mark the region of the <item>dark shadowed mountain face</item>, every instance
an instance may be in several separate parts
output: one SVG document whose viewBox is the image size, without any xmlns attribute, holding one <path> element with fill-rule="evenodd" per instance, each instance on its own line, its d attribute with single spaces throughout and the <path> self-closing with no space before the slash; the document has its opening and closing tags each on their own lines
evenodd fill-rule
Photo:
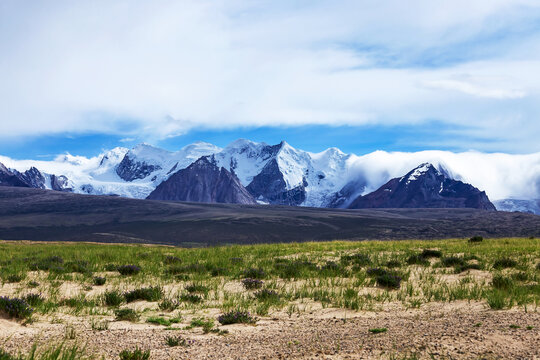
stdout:
<svg viewBox="0 0 540 360">
<path fill-rule="evenodd" d="M 236 176 L 222 167 L 221 168 L 216 165 L 212 157 L 202 157 L 185 169 L 179 171 L 174 174 L 167 180 L 161 183 L 148 197 L 148 199 L 155 200 L 164 200 L 185 201 L 214 203 L 256 204 L 256 201 L 242 185 Z"/>
<path fill-rule="evenodd" d="M 142 179 L 146 177 L 156 170 L 160 170 L 161 166 L 149 164 L 143 161 L 137 161 L 131 158 L 128 152 L 124 157 L 117 167 L 116 172 L 120 178 L 126 181 L 132 181 L 138 179 Z"/>
<path fill-rule="evenodd" d="M 25 187 L 29 187 L 29 185 L 8 169 L 1 163 L 0 164 L 0 186 L 8 186 Z"/>
<path fill-rule="evenodd" d="M 35 188 L 45 189 L 45 178 L 41 172 L 35 167 L 31 167 L 31 168 L 22 173 L 15 171 L 14 172 L 19 178 L 29 186 Z"/>
<path fill-rule="evenodd" d="M 353 201 L 349 207 L 353 209 L 366 208 L 472 208 L 486 210 L 496 210 L 494 205 L 490 202 L 486 194 L 473 186 L 465 183 L 448 178 L 443 172 L 436 169 L 432 164 L 424 163 L 401 178 L 394 178 L 374 192 L 364 196 L 360 196 Z"/>
<path fill-rule="evenodd" d="M 52 190 L 59 191 L 65 191 L 70 192 L 74 190 L 70 187 L 69 181 L 67 177 L 62 175 L 58 176 L 54 175 L 51 175 L 51 186 Z"/>
<path fill-rule="evenodd" d="M 254 177 L 251 183 L 247 186 L 247 190 L 256 198 L 266 201 L 272 204 L 287 205 L 297 206 L 305 201 L 306 195 L 305 187 L 307 184 L 304 178 L 304 183 L 292 189 L 287 190 L 285 181 L 276 159 L 274 158 L 267 163 L 259 174 Z"/>
<path fill-rule="evenodd" d="M 331 195 L 327 203 L 323 204 L 323 207 L 334 208 L 347 208 L 351 203 L 353 201 L 364 191 L 366 186 L 364 178 L 361 178 L 354 181 L 348 183 L 339 191 Z"/>
</svg>

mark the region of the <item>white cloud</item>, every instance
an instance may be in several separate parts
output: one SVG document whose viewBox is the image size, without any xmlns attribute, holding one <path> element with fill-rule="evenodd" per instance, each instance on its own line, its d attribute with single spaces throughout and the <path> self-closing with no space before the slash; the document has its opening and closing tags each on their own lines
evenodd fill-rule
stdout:
<svg viewBox="0 0 540 360">
<path fill-rule="evenodd" d="M 355 125 L 370 123 L 395 124 L 416 123 L 435 118 L 459 126 L 474 124 L 475 130 L 493 141 L 497 148 L 514 151 L 540 150 L 536 135 L 540 133 L 539 117 L 540 51 L 537 45 L 539 38 L 537 29 L 528 32 L 522 28 L 540 18 L 538 1 L 501 0 L 455 1 L 443 5 L 430 1 L 308 1 L 304 2 L 223 0 L 219 1 L 191 0 L 177 1 L 159 0 L 151 2 L 115 1 L 76 2 L 58 1 L 54 3 L 2 2 L 0 9 L 0 120 L 3 137 L 62 132 L 98 131 L 154 139 L 182 134 L 195 127 L 218 128 L 314 124 Z M 473 48 L 483 49 L 490 41 L 495 43 L 486 57 L 463 54 Z M 440 65 L 434 67 L 421 62 L 434 57 Z M 518 32 L 506 43 L 502 34 Z"/>
<path fill-rule="evenodd" d="M 427 82 L 426 86 L 438 89 L 459 91 L 463 93 L 480 97 L 499 99 L 516 99 L 525 97 L 526 95 L 525 91 L 510 88 L 506 89 L 486 86 L 463 80 L 453 79 L 444 79 L 435 81 Z"/>
</svg>

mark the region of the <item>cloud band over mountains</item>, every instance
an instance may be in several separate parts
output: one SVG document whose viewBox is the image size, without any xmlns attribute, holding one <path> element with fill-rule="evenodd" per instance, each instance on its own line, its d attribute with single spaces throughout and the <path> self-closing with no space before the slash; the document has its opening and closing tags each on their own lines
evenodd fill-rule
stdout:
<svg viewBox="0 0 540 360">
<path fill-rule="evenodd" d="M 458 0 L 443 4 L 431 1 L 299 1 L 177 1 L 160 0 L 151 2 L 111 1 L 78 2 L 58 1 L 50 3 L 8 1 L 0 3 L 0 103 L 1 139 L 69 132 L 119 134 L 127 138 L 144 136 L 152 140 L 180 135 L 196 128 L 226 129 L 250 126 L 354 125 L 377 124 L 383 125 L 418 124 L 433 120 L 457 126 L 462 149 L 527 153 L 540 151 L 540 107 L 540 2 L 524 0 Z"/>
</svg>

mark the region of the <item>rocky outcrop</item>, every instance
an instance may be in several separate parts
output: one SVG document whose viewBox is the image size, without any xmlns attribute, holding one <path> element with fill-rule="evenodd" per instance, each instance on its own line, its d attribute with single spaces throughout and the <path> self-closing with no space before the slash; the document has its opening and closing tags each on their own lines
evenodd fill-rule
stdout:
<svg viewBox="0 0 540 360">
<path fill-rule="evenodd" d="M 364 191 L 366 186 L 365 180 L 361 178 L 355 181 L 352 181 L 346 184 L 342 189 L 335 193 L 331 195 L 326 203 L 324 203 L 322 207 L 333 208 L 347 208 L 350 204 L 350 203 L 356 199 L 358 195 Z"/>
<path fill-rule="evenodd" d="M 51 189 L 57 191 L 66 191 L 70 192 L 74 190 L 73 189 L 70 185 L 69 179 L 66 176 L 62 175 L 58 176 L 54 175 L 51 175 Z"/>
<path fill-rule="evenodd" d="M 304 202 L 306 197 L 306 193 L 305 188 L 308 184 L 304 177 L 303 183 L 291 189 L 287 189 L 286 183 L 283 176 L 276 159 L 274 158 L 267 163 L 259 174 L 254 177 L 252 181 L 247 187 L 247 189 L 251 195 L 257 199 L 273 204 L 288 205 L 297 206 Z"/>
<path fill-rule="evenodd" d="M 46 182 L 45 178 L 41 172 L 35 167 L 31 167 L 30 169 L 22 173 L 15 171 L 12 172 L 18 176 L 18 177 L 30 187 L 35 188 L 45 189 L 46 188 L 45 184 Z"/>
<path fill-rule="evenodd" d="M 186 168 L 178 171 L 172 175 L 165 181 L 160 184 L 147 198 L 154 200 L 166 200 L 217 203 L 256 204 L 256 202 L 249 192 L 244 188 L 238 179 L 234 174 L 222 167 L 218 167 L 213 157 L 202 157 Z"/>
<path fill-rule="evenodd" d="M 141 179 L 145 178 L 155 171 L 162 169 L 159 165 L 155 165 L 149 164 L 144 161 L 138 161 L 131 159 L 128 152 L 124 157 L 122 161 L 117 165 L 116 172 L 120 178 L 126 181 L 132 181 L 137 179 Z"/>
<path fill-rule="evenodd" d="M 0 186 L 6 186 L 27 187 L 31 187 L 25 181 L 20 178 L 16 174 L 12 172 L 1 163 L 0 164 Z"/>
<path fill-rule="evenodd" d="M 392 179 L 375 191 L 364 196 L 358 196 L 348 207 L 352 209 L 367 208 L 473 208 L 487 210 L 496 210 L 494 205 L 490 201 L 485 192 L 480 190 L 469 184 L 449 178 L 444 171 L 436 169 L 433 165 L 426 163 L 414 169 L 401 178 Z"/>
</svg>

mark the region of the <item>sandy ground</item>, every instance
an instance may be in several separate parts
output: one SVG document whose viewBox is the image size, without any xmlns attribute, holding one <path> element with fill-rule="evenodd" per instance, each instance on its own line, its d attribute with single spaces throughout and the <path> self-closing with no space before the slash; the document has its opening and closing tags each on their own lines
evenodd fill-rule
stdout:
<svg viewBox="0 0 540 360">
<path fill-rule="evenodd" d="M 411 358 L 430 359 L 540 359 L 540 312 L 519 310 L 491 311 L 482 303 L 453 302 L 441 304 L 431 303 L 418 309 L 404 310 L 389 303 L 381 312 L 356 312 L 339 309 L 319 309 L 289 316 L 285 313 L 276 313 L 262 319 L 255 325 L 232 325 L 219 327 L 229 331 L 228 335 L 203 334 L 200 328 L 189 330 L 164 330 L 164 327 L 145 324 L 133 324 L 126 322 L 111 322 L 108 330 L 93 331 L 87 319 L 65 316 L 59 324 L 43 320 L 25 326 L 7 319 L 0 319 L 0 344 L 6 350 L 16 353 L 18 349 L 27 349 L 34 341 L 53 342 L 75 342 L 86 345 L 90 353 L 103 355 L 108 359 L 118 359 L 118 353 L 124 349 L 142 348 L 151 350 L 151 359 L 397 359 Z M 169 347 L 165 342 L 165 336 L 181 336 L 195 342 L 190 347 Z M 76 335 L 74 340 L 65 340 L 67 326 L 73 326 Z M 372 334 L 367 330 L 386 327 L 387 333 Z M 520 328 L 510 328 L 515 324 Z"/>
</svg>

